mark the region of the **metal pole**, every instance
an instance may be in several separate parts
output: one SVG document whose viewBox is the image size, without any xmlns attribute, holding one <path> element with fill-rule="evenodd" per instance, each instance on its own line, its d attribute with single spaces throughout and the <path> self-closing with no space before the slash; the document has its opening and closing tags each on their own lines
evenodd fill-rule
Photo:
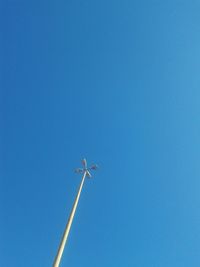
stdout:
<svg viewBox="0 0 200 267">
<path fill-rule="evenodd" d="M 61 259 L 65 246 L 68 236 L 74 216 L 77 206 L 82 189 L 86 175 L 87 174 L 85 170 L 84 172 L 81 183 L 79 187 L 79 189 L 73 205 L 73 207 L 66 226 L 65 229 L 60 245 L 55 259 L 53 265 L 53 267 L 59 267 Z"/>
</svg>

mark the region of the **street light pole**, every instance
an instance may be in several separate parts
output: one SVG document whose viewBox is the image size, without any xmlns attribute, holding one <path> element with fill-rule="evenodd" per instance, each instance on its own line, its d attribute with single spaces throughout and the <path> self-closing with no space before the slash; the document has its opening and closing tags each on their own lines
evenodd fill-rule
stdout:
<svg viewBox="0 0 200 267">
<path fill-rule="evenodd" d="M 91 177 L 90 170 L 95 170 L 97 169 L 97 165 L 93 165 L 89 168 L 87 168 L 87 163 L 85 159 L 82 161 L 83 167 L 83 168 L 76 169 L 76 172 L 79 173 L 83 173 L 82 179 L 73 205 L 68 221 L 63 234 L 61 242 L 59 246 L 58 251 L 53 264 L 53 267 L 59 267 L 61 260 L 62 256 L 66 243 L 69 233 L 73 220 L 76 210 L 78 204 L 82 189 L 86 177 L 87 175 L 90 179 Z"/>
</svg>

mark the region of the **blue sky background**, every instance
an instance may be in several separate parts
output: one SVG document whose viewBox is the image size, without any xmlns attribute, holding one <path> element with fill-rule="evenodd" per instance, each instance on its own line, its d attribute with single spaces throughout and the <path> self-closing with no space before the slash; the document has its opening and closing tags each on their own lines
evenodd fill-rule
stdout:
<svg viewBox="0 0 200 267">
<path fill-rule="evenodd" d="M 0 22 L 2 30 L 0 46 L 1 68 L 0 136 L 1 140 L 0 193 L 0 267 L 47 267 L 52 265 L 81 177 L 74 173 L 74 168 L 79 167 L 81 158 L 86 157 L 90 163 L 98 163 L 100 167 L 93 180 L 87 180 L 80 201 L 61 266 L 80 267 L 200 267 L 200 175 L 200 49 L 200 1 L 155 1 L 106 0 L 44 1 L 8 0 L 1 2 L 1 11 Z"/>
</svg>

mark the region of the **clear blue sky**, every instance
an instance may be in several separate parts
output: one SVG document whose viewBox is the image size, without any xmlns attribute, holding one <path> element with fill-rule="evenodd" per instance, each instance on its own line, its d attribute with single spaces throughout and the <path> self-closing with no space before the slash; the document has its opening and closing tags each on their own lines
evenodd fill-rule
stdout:
<svg viewBox="0 0 200 267">
<path fill-rule="evenodd" d="M 0 189 L 0 267 L 51 267 L 81 178 L 74 173 L 74 168 L 79 167 L 81 158 L 86 156 L 90 163 L 98 163 L 100 167 L 93 180 L 87 180 L 80 201 L 61 266 L 83 267 L 200 267 L 200 104 L 200 1 L 100 0 L 51 1 L 39 0 L 6 0 L 1 3 L 0 23 L 2 28 L 0 51 L 1 60 L 0 136 L 1 140 Z"/>
</svg>

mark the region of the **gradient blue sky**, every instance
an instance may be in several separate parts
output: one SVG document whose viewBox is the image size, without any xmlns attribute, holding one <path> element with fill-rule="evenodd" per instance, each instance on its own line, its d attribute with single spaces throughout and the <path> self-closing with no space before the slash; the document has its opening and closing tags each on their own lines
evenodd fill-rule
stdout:
<svg viewBox="0 0 200 267">
<path fill-rule="evenodd" d="M 74 168 L 79 167 L 81 158 L 86 156 L 89 162 L 97 162 L 101 168 L 92 180 L 87 180 L 80 201 L 61 266 L 83 267 L 200 267 L 200 72 L 200 1 L 101 0 L 49 1 L 4 0 L 1 4 L 0 22 L 2 30 L 0 47 L 1 67 L 0 136 L 1 140 L 0 191 L 0 267 L 47 267 L 51 266 L 81 178 L 74 173 Z"/>
</svg>

